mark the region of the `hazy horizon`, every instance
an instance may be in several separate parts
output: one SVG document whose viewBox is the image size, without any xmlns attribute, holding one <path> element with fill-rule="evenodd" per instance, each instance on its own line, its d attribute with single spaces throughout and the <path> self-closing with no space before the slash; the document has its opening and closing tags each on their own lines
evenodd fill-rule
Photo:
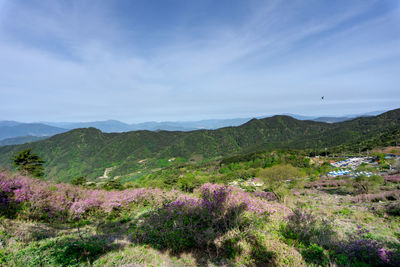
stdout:
<svg viewBox="0 0 400 267">
<path fill-rule="evenodd" d="M 110 118 L 102 120 L 80 121 L 79 120 L 73 121 L 57 121 L 59 120 L 49 121 L 37 120 L 27 121 L 3 119 L 0 118 L 0 121 L 15 121 L 25 123 L 44 123 L 42 124 L 51 123 L 88 123 L 110 121 L 116 121 L 128 124 L 136 124 L 153 122 L 156 123 L 178 123 L 193 122 L 215 120 L 227 120 L 244 119 L 261 118 L 265 118 L 277 115 L 285 115 L 292 116 L 290 115 L 297 116 L 314 118 L 325 117 L 349 117 L 360 116 L 371 113 L 378 113 L 380 114 L 390 110 L 371 110 L 366 112 L 347 114 L 338 115 L 320 114 L 322 115 L 314 114 L 309 115 L 292 113 L 285 112 L 273 114 L 260 115 L 243 117 L 237 117 L 215 118 L 207 118 L 195 120 L 163 120 L 133 121 L 126 121 Z"/>
<path fill-rule="evenodd" d="M 0 119 L 27 122 L 39 121 L 58 122 L 99 121 L 113 119 L 129 123 L 153 121 L 190 121 L 256 117 L 287 113 L 309 116 L 338 116 L 399 108 L 400 99 L 400 0 L 322 1 L 241 1 L 237 0 L 205 1 L 88 1 L 84 0 L 62 1 L 44 0 L 40 1 L 0 0 L 0 97 L 3 101 L 0 110 Z"/>
</svg>

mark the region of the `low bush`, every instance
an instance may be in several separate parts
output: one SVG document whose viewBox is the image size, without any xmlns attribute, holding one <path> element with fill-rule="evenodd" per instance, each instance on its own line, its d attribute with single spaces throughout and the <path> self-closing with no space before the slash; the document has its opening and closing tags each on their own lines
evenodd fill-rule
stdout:
<svg viewBox="0 0 400 267">
<path fill-rule="evenodd" d="M 158 189 L 128 189 L 120 191 L 91 190 L 80 188 L 67 184 L 55 184 L 22 176 L 10 176 L 0 175 L 0 187 L 1 205 L 6 208 L 0 210 L 1 215 L 10 216 L 18 211 L 18 216 L 21 218 L 45 221 L 65 221 L 77 218 L 88 216 L 92 213 L 103 213 L 120 212 L 124 210 L 129 209 L 134 205 L 147 205 L 160 206 L 164 203 L 176 199 L 177 191 L 165 191 Z"/>
<path fill-rule="evenodd" d="M 354 180 L 353 184 L 352 184 L 354 191 L 355 194 L 367 194 L 372 190 L 377 188 L 384 183 L 384 178 L 378 175 L 373 175 L 369 176 L 361 175 L 362 176 L 357 176 Z"/>
<path fill-rule="evenodd" d="M 374 194 L 364 194 L 358 195 L 353 198 L 353 200 L 355 203 L 366 202 L 375 202 L 379 201 L 396 200 L 400 200 L 400 190 L 394 190 L 390 191 L 386 191 Z"/>
<path fill-rule="evenodd" d="M 267 200 L 272 201 L 276 200 L 276 198 L 275 194 L 271 192 L 261 191 L 257 191 L 253 193 L 253 195 L 262 199 L 263 199 Z"/>
<path fill-rule="evenodd" d="M 385 182 L 400 183 L 400 176 L 398 175 L 388 175 L 384 177 Z"/>
<path fill-rule="evenodd" d="M 271 204 L 263 200 L 252 197 L 241 190 L 226 186 L 210 184 L 205 184 L 198 191 L 199 197 L 180 196 L 177 200 L 145 214 L 136 220 L 131 231 L 135 240 L 149 244 L 156 248 L 171 249 L 176 252 L 195 247 L 211 247 L 215 246 L 214 241 L 232 229 L 237 228 L 242 230 L 259 220 L 264 220 L 271 214 L 278 212 L 285 212 L 285 208 L 277 204 Z"/>
<path fill-rule="evenodd" d="M 287 217 L 286 222 L 281 229 L 283 234 L 286 238 L 298 240 L 306 245 L 309 245 L 313 243 L 321 246 L 328 247 L 332 246 L 336 240 L 334 239 L 336 235 L 333 229 L 332 223 L 326 219 L 321 219 L 317 217 L 311 212 L 305 210 L 301 208 L 293 209 L 293 213 Z"/>
<path fill-rule="evenodd" d="M 391 203 L 386 205 L 385 208 L 386 213 L 388 213 L 390 215 L 396 216 L 400 216 L 400 201 L 395 201 L 397 202 Z"/>
<path fill-rule="evenodd" d="M 316 244 L 312 243 L 311 244 L 303 249 L 302 249 L 301 253 L 307 263 L 312 264 L 316 264 L 319 266 L 324 266 L 328 265 L 329 261 L 327 256 L 324 253 L 324 248 Z"/>
<path fill-rule="evenodd" d="M 350 208 L 346 207 L 344 207 L 344 208 L 338 211 L 338 213 L 344 216 L 347 216 L 353 214 L 353 212 Z"/>
<path fill-rule="evenodd" d="M 358 226 L 357 230 L 350 234 L 346 242 L 338 244 L 337 252 L 341 254 L 346 256 L 349 261 L 353 264 L 361 265 L 360 264 L 372 266 L 382 266 L 391 265 L 395 260 L 393 252 L 384 248 L 383 244 L 378 241 L 373 239 L 369 231 L 365 228 L 361 226 Z"/>
</svg>

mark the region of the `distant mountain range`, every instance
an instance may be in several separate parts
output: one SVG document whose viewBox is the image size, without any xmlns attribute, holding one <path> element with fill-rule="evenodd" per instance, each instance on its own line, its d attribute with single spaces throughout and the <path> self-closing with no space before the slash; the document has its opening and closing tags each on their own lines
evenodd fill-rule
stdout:
<svg viewBox="0 0 400 267">
<path fill-rule="evenodd" d="M 376 141 L 370 141 L 383 136 L 389 140 L 396 140 L 400 126 L 400 109 L 396 109 L 377 116 L 363 117 L 336 123 L 329 123 L 306 120 L 298 120 L 288 116 L 279 115 L 262 119 L 253 119 L 238 127 L 226 127 L 215 130 L 199 130 L 187 132 L 179 131 L 133 131 L 121 133 L 104 133 L 95 128 L 77 129 L 62 133 L 46 139 L 28 144 L 6 146 L 0 147 L 0 165 L 10 166 L 10 158 L 17 152 L 30 147 L 46 161 L 46 178 L 54 177 L 67 182 L 74 177 L 82 175 L 94 178 L 103 174 L 105 168 L 114 167 L 111 175 L 123 175 L 129 173 L 165 166 L 172 158 L 187 161 L 193 160 L 212 159 L 228 156 L 237 153 L 246 153 L 268 149 L 305 149 L 311 151 L 317 150 L 323 151 L 325 147 L 332 148 L 340 146 L 345 147 L 355 146 L 358 150 L 361 144 L 375 145 Z"/>
<path fill-rule="evenodd" d="M 366 113 L 355 114 L 351 114 L 343 116 L 338 117 L 332 116 L 306 116 L 289 113 L 285 113 L 281 115 L 286 115 L 294 118 L 300 120 L 309 120 L 321 122 L 332 123 L 340 122 L 353 119 L 359 117 L 377 116 L 387 111 L 385 110 L 382 110 L 378 111 L 374 111 Z"/>
<path fill-rule="evenodd" d="M 215 129 L 223 127 L 232 126 L 237 126 L 242 124 L 250 120 L 252 118 L 238 118 L 234 119 L 215 119 L 195 121 L 190 121 L 174 122 L 170 121 L 162 122 L 153 122 L 155 121 L 132 124 L 125 123 L 115 120 L 100 121 L 90 122 L 80 122 L 76 123 L 72 122 L 44 122 L 44 124 L 71 130 L 72 129 L 83 128 L 87 128 L 91 127 L 96 128 L 104 132 L 122 132 L 142 130 L 156 131 L 160 130 L 175 131 L 189 131 L 201 129 Z"/>
<path fill-rule="evenodd" d="M 51 122 L 29 123 L 25 123 L 14 121 L 0 121 L 0 146 L 5 145 L 20 144 L 26 142 L 36 141 L 35 136 L 41 139 L 74 129 L 91 127 L 96 128 L 106 133 L 117 132 L 117 133 L 142 130 L 157 131 L 163 130 L 170 131 L 192 131 L 202 129 L 207 129 L 211 130 L 225 127 L 238 126 L 250 121 L 252 118 L 219 119 L 214 119 L 195 121 L 184 121 L 148 122 L 129 124 L 115 120 L 98 121 L 90 122 Z M 332 123 L 340 122 L 363 116 L 374 116 L 382 113 L 385 111 L 375 111 L 363 114 L 356 114 L 339 117 L 333 117 L 327 116 L 319 117 L 305 116 L 294 114 L 283 114 L 299 120 L 309 120 Z M 258 120 L 264 117 L 257 117 Z"/>
<path fill-rule="evenodd" d="M 50 137 L 51 136 L 44 136 L 38 137 L 40 136 L 35 136 L 27 135 L 29 136 L 24 136 L 11 138 L 7 138 L 2 140 L 0 140 L 0 146 L 10 145 L 17 144 L 22 144 L 43 140 Z"/>
<path fill-rule="evenodd" d="M 50 136 L 67 131 L 67 130 L 62 128 L 51 126 L 45 124 L 39 123 L 22 123 L 7 121 L 0 121 L 0 140 L 11 138 L 27 136 L 35 136 L 39 137 L 46 136 Z"/>
</svg>

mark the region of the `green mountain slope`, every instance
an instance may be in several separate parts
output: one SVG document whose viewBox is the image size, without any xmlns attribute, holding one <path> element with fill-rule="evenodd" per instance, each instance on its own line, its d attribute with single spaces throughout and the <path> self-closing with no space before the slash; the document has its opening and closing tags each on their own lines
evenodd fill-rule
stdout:
<svg viewBox="0 0 400 267">
<path fill-rule="evenodd" d="M 177 132 L 161 131 L 157 132 L 145 131 L 138 131 L 122 133 L 103 133 L 95 128 L 79 129 L 56 135 L 48 139 L 28 144 L 0 147 L 0 164 L 4 166 L 10 166 L 10 159 L 12 155 L 21 150 L 30 147 L 46 161 L 46 174 L 47 178 L 54 177 L 67 181 L 78 175 L 86 175 L 90 177 L 96 177 L 102 175 L 105 168 L 116 167 L 112 173 L 116 175 L 124 174 L 142 169 L 144 165 L 150 168 L 156 168 L 159 161 L 174 157 L 188 159 L 192 157 L 203 158 L 213 158 L 240 152 L 247 152 L 262 149 L 288 148 L 295 149 L 311 149 L 359 143 L 400 128 L 400 109 L 396 109 L 374 117 L 363 117 L 348 121 L 336 123 L 328 123 L 297 120 L 288 116 L 278 116 L 262 119 L 254 119 L 238 127 L 228 127 L 215 130 L 200 130 L 188 132 Z M 141 161 L 146 159 L 146 164 Z"/>
</svg>

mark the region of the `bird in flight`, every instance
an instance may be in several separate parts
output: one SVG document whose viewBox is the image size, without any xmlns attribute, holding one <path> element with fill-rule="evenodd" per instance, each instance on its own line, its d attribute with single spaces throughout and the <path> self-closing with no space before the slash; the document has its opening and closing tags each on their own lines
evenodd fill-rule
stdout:
<svg viewBox="0 0 400 267">
<path fill-rule="evenodd" d="M 323 97 L 322 95 L 321 100 L 324 100 L 324 96 Z"/>
</svg>

